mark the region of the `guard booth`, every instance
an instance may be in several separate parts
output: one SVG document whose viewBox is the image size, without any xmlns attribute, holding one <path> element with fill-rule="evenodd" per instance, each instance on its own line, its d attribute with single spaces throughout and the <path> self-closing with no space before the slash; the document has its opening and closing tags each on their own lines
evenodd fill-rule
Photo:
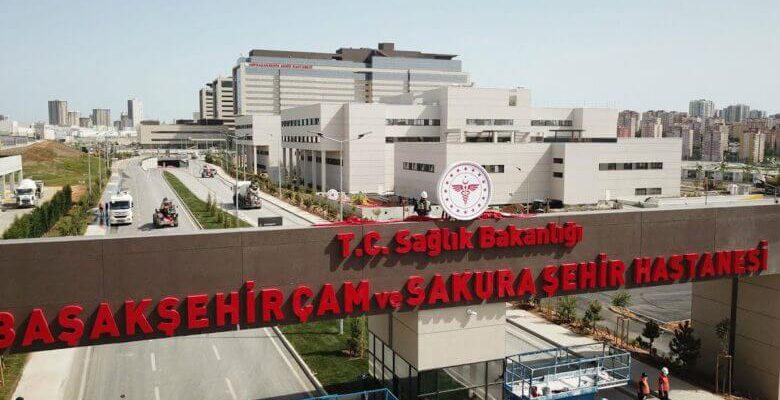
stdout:
<svg viewBox="0 0 780 400">
<path fill-rule="evenodd" d="M 506 359 L 504 386 L 506 400 L 523 400 L 580 399 L 587 400 L 594 399 L 598 390 L 627 385 L 630 379 L 630 370 L 631 358 L 629 353 L 605 344 L 588 344 L 579 346 L 553 348 L 524 353 L 511 356 Z"/>
</svg>

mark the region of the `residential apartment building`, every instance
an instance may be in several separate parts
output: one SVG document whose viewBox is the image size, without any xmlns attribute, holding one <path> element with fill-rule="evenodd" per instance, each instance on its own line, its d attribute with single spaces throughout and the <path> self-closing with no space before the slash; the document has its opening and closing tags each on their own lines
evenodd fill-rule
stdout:
<svg viewBox="0 0 780 400">
<path fill-rule="evenodd" d="M 713 161 L 718 162 L 723 161 L 724 154 L 728 149 L 729 130 L 727 125 L 723 124 L 715 124 L 717 125 L 708 126 L 702 137 L 701 161 Z"/>
<path fill-rule="evenodd" d="M 131 128 L 140 124 L 143 119 L 143 105 L 141 101 L 135 97 L 131 99 L 127 100 L 127 116 L 130 120 L 130 124 L 127 128 Z"/>
<path fill-rule="evenodd" d="M 764 161 L 765 148 L 766 144 L 766 135 L 760 131 L 745 131 L 740 135 L 739 158 L 742 161 L 756 163 L 760 163 Z"/>
<path fill-rule="evenodd" d="M 689 110 L 688 114 L 692 117 L 706 118 L 710 118 L 715 116 L 715 109 L 714 102 L 710 100 L 700 99 L 696 100 L 691 100 L 689 103 Z"/>
<path fill-rule="evenodd" d="M 67 101 L 61 100 L 49 100 L 48 103 L 48 110 L 49 124 L 52 125 L 63 126 L 67 125 L 68 112 Z"/>
<path fill-rule="evenodd" d="M 67 121 L 66 125 L 69 126 L 79 126 L 80 113 L 77 111 L 68 111 L 67 114 Z"/>
<path fill-rule="evenodd" d="M 468 87 L 445 86 L 423 92 L 384 97 L 380 103 L 323 103 L 281 110 L 282 170 L 318 191 L 339 188 L 340 169 L 343 165 L 343 183 L 345 192 L 386 193 L 416 197 L 425 189 L 436 203 L 432 190 L 446 166 L 457 161 L 470 160 L 483 165 L 490 174 L 494 184 L 493 204 L 526 202 L 538 198 L 556 199 L 568 204 L 594 203 L 618 197 L 679 196 L 681 145 L 680 138 L 616 138 L 617 110 L 586 108 L 532 108 L 529 89 L 488 89 Z"/>
<path fill-rule="evenodd" d="M 233 70 L 233 79 L 235 83 L 235 115 L 248 115 L 279 114 L 283 110 L 304 105 L 324 103 L 344 103 L 349 102 L 368 103 L 377 102 L 381 97 L 407 93 L 416 93 L 446 85 L 470 85 L 469 74 L 462 71 L 460 60 L 455 60 L 456 55 L 425 53 L 417 51 L 397 50 L 393 43 L 380 43 L 377 49 L 365 48 L 340 48 L 334 53 L 325 53 L 267 50 L 251 50 L 248 57 L 239 58 Z"/>
<path fill-rule="evenodd" d="M 618 115 L 618 137 L 635 137 L 639 129 L 640 114 L 638 112 L 629 110 L 623 110 Z"/>
<path fill-rule="evenodd" d="M 731 123 L 736 123 L 741 122 L 749 117 L 750 107 L 746 105 L 742 104 L 738 104 L 734 105 L 731 105 L 723 109 L 722 116 L 726 122 Z"/>
<path fill-rule="evenodd" d="M 92 109 L 92 118 L 93 126 L 98 127 L 111 127 L 112 123 L 110 109 Z"/>
<path fill-rule="evenodd" d="M 766 111 L 758 110 L 750 110 L 748 113 L 748 118 L 755 119 L 762 119 L 767 117 L 767 113 Z"/>
<path fill-rule="evenodd" d="M 661 138 L 663 135 L 663 125 L 661 121 L 660 117 L 650 116 L 649 115 L 641 120 L 640 131 L 640 137 L 647 138 Z"/>
<path fill-rule="evenodd" d="M 207 82 L 206 87 L 199 89 L 199 119 L 215 119 L 214 106 L 214 102 L 212 84 Z"/>
<path fill-rule="evenodd" d="M 90 117 L 80 117 L 78 126 L 81 127 L 88 128 L 92 127 L 92 118 Z"/>
</svg>

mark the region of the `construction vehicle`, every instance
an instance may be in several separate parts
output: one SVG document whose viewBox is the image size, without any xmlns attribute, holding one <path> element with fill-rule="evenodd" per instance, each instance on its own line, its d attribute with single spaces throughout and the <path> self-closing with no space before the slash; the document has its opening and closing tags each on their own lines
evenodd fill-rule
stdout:
<svg viewBox="0 0 780 400">
<path fill-rule="evenodd" d="M 262 206 L 259 187 L 257 183 L 252 181 L 239 181 L 236 189 L 235 190 L 239 209 L 240 208 L 261 208 Z"/>
<path fill-rule="evenodd" d="M 164 198 L 161 204 L 160 208 L 156 209 L 153 218 L 153 224 L 155 228 L 160 228 L 168 226 L 174 227 L 178 227 L 178 213 L 174 204 L 168 198 Z"/>
<path fill-rule="evenodd" d="M 30 179 L 23 179 L 15 189 L 14 188 L 15 203 L 17 207 L 36 207 L 42 196 L 42 182 L 40 189 L 36 182 Z"/>
<path fill-rule="evenodd" d="M 213 178 L 215 174 L 215 170 L 209 166 L 208 165 L 204 165 L 201 171 L 201 177 L 204 178 Z"/>
<path fill-rule="evenodd" d="M 108 209 L 109 225 L 132 224 L 133 220 L 133 197 L 126 191 L 111 195 L 109 201 Z"/>
</svg>

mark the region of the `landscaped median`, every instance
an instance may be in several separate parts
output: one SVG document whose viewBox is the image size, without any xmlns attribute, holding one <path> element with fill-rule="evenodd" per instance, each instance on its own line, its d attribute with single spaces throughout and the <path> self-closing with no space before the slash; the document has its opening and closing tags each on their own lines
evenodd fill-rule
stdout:
<svg viewBox="0 0 780 400">
<path fill-rule="evenodd" d="M 366 323 L 364 318 L 351 318 L 344 321 L 345 334 L 339 334 L 338 320 L 315 322 L 284 326 L 281 330 L 312 371 L 328 393 L 349 393 L 381 387 L 380 383 L 368 375 L 368 363 L 366 355 Z"/>
<path fill-rule="evenodd" d="M 236 217 L 218 207 L 215 200 L 209 198 L 205 201 L 201 200 L 194 194 L 172 173 L 165 171 L 163 174 L 165 179 L 181 200 L 191 213 L 204 229 L 217 229 L 237 227 L 252 227 L 249 223 L 240 219 L 236 220 Z"/>
</svg>

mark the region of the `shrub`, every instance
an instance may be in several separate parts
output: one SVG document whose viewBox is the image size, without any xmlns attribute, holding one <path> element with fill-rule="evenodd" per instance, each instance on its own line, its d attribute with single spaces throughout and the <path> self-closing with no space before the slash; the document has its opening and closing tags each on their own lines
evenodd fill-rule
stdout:
<svg viewBox="0 0 780 400">
<path fill-rule="evenodd" d="M 585 326 L 591 329 L 595 330 L 597 325 L 598 321 L 602 320 L 601 312 L 602 310 L 602 306 L 600 302 L 596 300 L 589 303 L 583 317 L 583 322 Z"/>
<path fill-rule="evenodd" d="M 363 205 L 368 204 L 368 197 L 363 192 L 359 192 L 351 197 L 351 202 L 356 205 Z"/>
<path fill-rule="evenodd" d="M 715 327 L 715 332 L 720 342 L 721 346 L 721 354 L 729 354 L 730 320 L 729 318 L 723 318 Z"/>
<path fill-rule="evenodd" d="M 19 218 L 15 218 L 12 224 L 3 235 L 3 239 L 10 239 L 33 238 L 41 237 L 54 227 L 54 225 L 72 208 L 72 192 L 70 186 L 66 185 L 63 189 L 54 195 L 51 200 L 43 204 L 29 213 Z"/>
<path fill-rule="evenodd" d="M 653 320 L 649 320 L 645 325 L 641 335 L 649 340 L 649 350 L 653 353 L 653 346 L 654 340 L 661 336 L 660 326 Z"/>
<path fill-rule="evenodd" d="M 564 323 L 568 323 L 572 322 L 576 320 L 576 312 L 577 302 L 576 298 L 569 296 L 564 296 L 566 297 L 559 298 L 556 307 L 556 311 L 558 315 L 559 320 Z"/>
<path fill-rule="evenodd" d="M 620 290 L 613 295 L 611 300 L 611 304 L 616 307 L 621 307 L 626 308 L 631 306 L 632 302 L 630 293 L 624 290 Z"/>
</svg>

